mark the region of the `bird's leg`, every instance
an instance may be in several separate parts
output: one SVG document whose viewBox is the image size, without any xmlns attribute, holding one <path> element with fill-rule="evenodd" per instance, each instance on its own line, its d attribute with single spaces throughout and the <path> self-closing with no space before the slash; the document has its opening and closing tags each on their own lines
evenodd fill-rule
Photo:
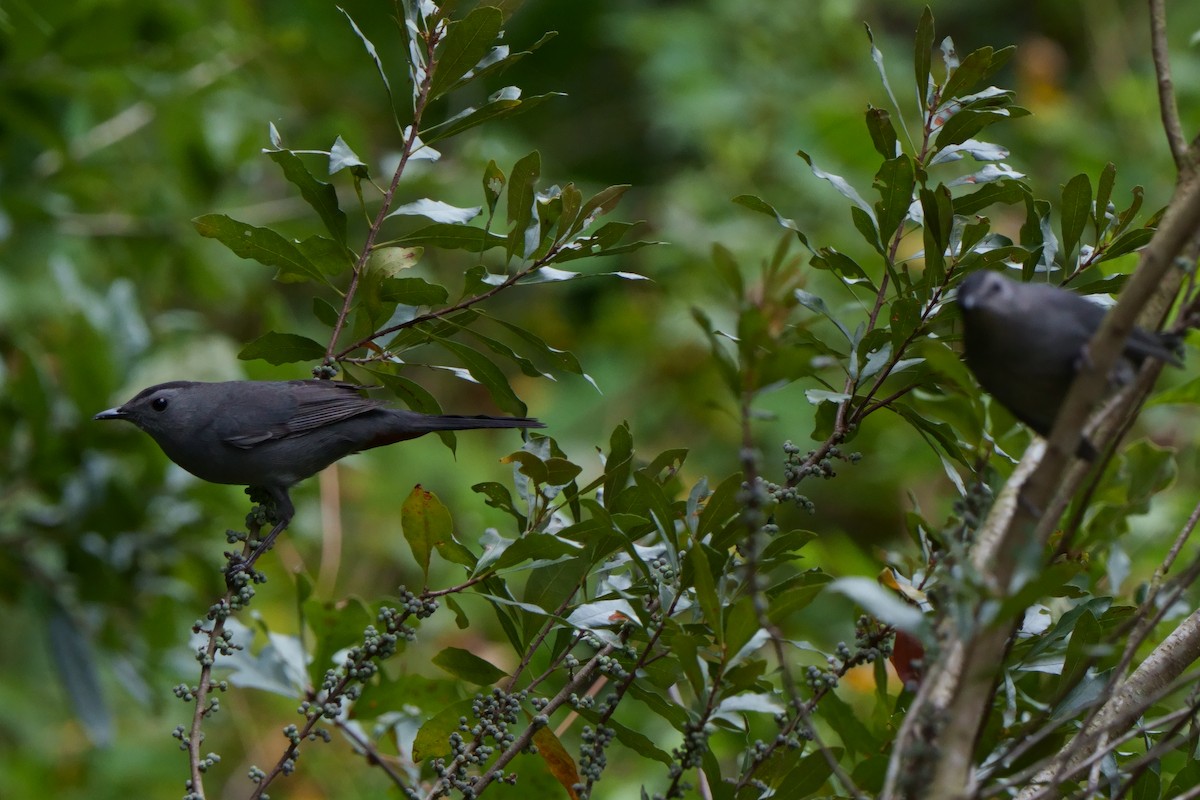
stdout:
<svg viewBox="0 0 1200 800">
<path fill-rule="evenodd" d="M 287 528 L 294 515 L 294 508 L 286 488 L 278 487 L 254 487 L 267 493 L 270 503 L 266 505 L 268 512 L 268 520 L 275 523 L 267 535 L 261 539 L 251 552 L 247 555 L 228 553 L 230 561 L 226 573 L 227 583 L 235 578 L 239 573 L 250 571 L 259 558 L 269 550 L 278 536 Z"/>
</svg>

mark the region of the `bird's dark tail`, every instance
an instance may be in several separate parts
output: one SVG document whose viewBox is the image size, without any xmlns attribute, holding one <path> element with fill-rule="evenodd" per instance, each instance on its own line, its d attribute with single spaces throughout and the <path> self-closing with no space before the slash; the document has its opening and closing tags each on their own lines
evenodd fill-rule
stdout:
<svg viewBox="0 0 1200 800">
<path fill-rule="evenodd" d="M 380 418 L 363 415 L 363 424 L 367 426 L 360 449 L 368 449 L 420 437 L 433 432 L 496 428 L 544 428 L 545 424 L 534 418 L 510 417 L 443 415 L 432 415 L 400 409 L 387 409 L 387 425 L 380 425 Z"/>
<path fill-rule="evenodd" d="M 491 428 L 545 428 L 545 424 L 534 418 L 514 417 L 498 417 L 483 415 L 472 416 L 452 415 L 419 415 L 413 422 L 414 428 L 427 432 L 450 430 L 465 430 Z"/>
</svg>

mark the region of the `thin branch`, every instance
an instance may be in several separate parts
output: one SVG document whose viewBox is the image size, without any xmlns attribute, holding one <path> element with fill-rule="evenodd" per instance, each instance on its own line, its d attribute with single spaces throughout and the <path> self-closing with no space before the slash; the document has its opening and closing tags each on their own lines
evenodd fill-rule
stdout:
<svg viewBox="0 0 1200 800">
<path fill-rule="evenodd" d="M 379 753 L 373 742 L 360 734 L 353 726 L 347 725 L 344 720 L 338 719 L 333 722 L 334 726 L 338 728 L 346 738 L 362 751 L 370 765 L 379 767 L 387 776 L 391 782 L 403 792 L 407 792 L 412 789 L 403 775 L 399 774 L 386 757 Z"/>
<path fill-rule="evenodd" d="M 1190 151 L 1183 132 L 1176 101 L 1170 67 L 1167 34 L 1166 14 L 1163 0 L 1149 0 L 1151 47 L 1156 76 L 1161 119 L 1171 153 L 1179 173 L 1190 173 L 1193 169 L 1193 155 Z"/>
<path fill-rule="evenodd" d="M 328 365 L 334 360 L 334 351 L 352 306 L 365 266 L 373 251 L 375 241 L 391 208 L 394 196 L 418 138 L 418 130 L 429 96 L 432 78 L 435 70 L 434 52 L 444 29 L 442 25 L 434 25 L 424 36 L 428 61 L 433 67 L 426 71 L 415 98 L 413 118 L 401 149 L 401 158 L 373 222 L 368 229 L 366 240 L 353 268 L 350 283 L 326 348 L 325 361 Z"/>
<path fill-rule="evenodd" d="M 369 344 L 379 338 L 438 319 L 468 308 L 490 298 L 513 285 L 523 278 L 538 270 L 559 253 L 561 248 L 556 246 L 551 248 L 545 255 L 526 268 L 509 275 L 505 280 L 486 291 L 460 301 L 456 304 L 423 314 L 397 324 L 379 330 L 343 349 L 331 357 L 335 360 L 341 360 L 350 353 Z"/>
</svg>

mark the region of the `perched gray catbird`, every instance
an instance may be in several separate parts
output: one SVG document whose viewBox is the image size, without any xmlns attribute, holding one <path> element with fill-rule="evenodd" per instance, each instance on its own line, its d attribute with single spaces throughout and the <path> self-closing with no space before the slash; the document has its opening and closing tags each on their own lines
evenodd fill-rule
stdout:
<svg viewBox="0 0 1200 800">
<path fill-rule="evenodd" d="M 480 416 L 429 415 L 391 407 L 360 395 L 361 386 L 317 379 L 274 382 L 258 381 L 205 382 L 173 381 L 144 389 L 124 405 L 98 413 L 94 420 L 128 420 L 150 435 L 171 460 L 200 479 L 216 483 L 263 487 L 275 501 L 279 530 L 286 526 L 294 512 L 288 488 L 349 454 L 422 436 L 429 432 L 489 428 L 544 428 L 536 419 Z"/>
<path fill-rule="evenodd" d="M 978 271 L 968 276 L 959 287 L 957 299 L 963 315 L 966 363 L 983 387 L 1019 420 L 1044 437 L 1048 435 L 1078 370 L 1087 357 L 1086 346 L 1105 316 L 1104 308 L 1062 288 L 1043 283 L 1020 283 L 993 271 Z M 1121 357 L 1113 369 L 1109 380 L 1116 385 L 1127 383 L 1146 358 L 1156 358 L 1181 367 L 1177 336 L 1134 328 L 1127 340 Z M 1094 447 L 1085 439 L 1081 439 L 1076 455 L 1089 460 L 1095 457 Z"/>
</svg>

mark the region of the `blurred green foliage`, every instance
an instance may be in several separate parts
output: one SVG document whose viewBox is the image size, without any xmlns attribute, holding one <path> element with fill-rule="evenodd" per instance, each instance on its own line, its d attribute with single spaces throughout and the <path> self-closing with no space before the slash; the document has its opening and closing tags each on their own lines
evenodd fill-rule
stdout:
<svg viewBox="0 0 1200 800">
<path fill-rule="evenodd" d="M 383 84 L 346 14 L 376 46 L 399 107 L 407 100 L 406 51 L 390 2 L 308 3 L 50 2 L 0 9 L 0 595 L 7 623 L 0 635 L 0 797 L 107 797 L 180 794 L 187 763 L 168 733 L 187 713 L 168 687 L 196 680 L 187 633 L 221 591 L 222 530 L 239 526 L 248 504 L 240 490 L 199 483 L 169 464 L 145 436 L 90 424 L 91 415 L 162 379 L 305 378 L 309 366 L 237 359 L 239 351 L 272 330 L 327 340 L 310 284 L 272 281 L 276 270 L 240 258 L 195 230 L 191 220 L 217 214 L 302 239 L 316 232 L 313 212 L 267 154 L 271 124 L 295 150 L 329 150 L 338 136 L 385 182 L 403 146 Z M 703 485 L 731 504 L 742 468 L 737 391 L 691 311 L 700 308 L 714 331 L 737 331 L 740 310 L 783 286 L 837 299 L 834 317 L 864 308 L 768 218 L 729 201 L 751 194 L 799 222 L 815 249 L 832 246 L 864 265 L 873 257 L 841 196 L 795 155 L 797 149 L 867 193 L 880 162 L 862 118 L 868 104 L 888 108 L 861 24 L 869 23 L 902 107 L 915 107 L 909 57 L 921 3 L 818 1 L 796 11 L 770 1 L 524 3 L 504 25 L 515 50 L 559 33 L 509 69 L 432 102 L 429 119 L 445 121 L 511 83 L 531 97 L 562 92 L 528 112 L 448 139 L 439 163 L 414 162 L 396 196 L 401 204 L 431 196 L 463 208 L 486 202 L 479 180 L 492 160 L 511 178 L 519 161 L 538 151 L 542 188 L 574 181 L 584 196 L 627 183 L 619 219 L 648 221 L 630 237 L 669 243 L 582 265 L 581 271 L 638 273 L 650 282 L 598 277 L 506 290 L 487 303 L 485 312 L 579 358 L 547 382 L 504 365 L 513 393 L 555 436 L 523 476 L 499 461 L 514 441 L 461 436 L 455 456 L 433 437 L 358 457 L 297 491 L 298 514 L 244 625 L 297 635 L 297 594 L 310 626 L 328 608 L 345 647 L 383 597 L 426 580 L 401 532 L 402 498 L 418 483 L 452 510 L 454 532 L 474 552 L 524 528 L 480 483 L 506 487 L 568 456 L 615 498 L 624 487 L 597 453 L 612 453 L 626 420 L 642 462 L 667 453 L 630 499 L 688 517 L 687 492 Z M 1114 204 L 1124 210 L 1135 185 L 1145 186 L 1143 219 L 1167 201 L 1173 168 L 1162 141 L 1141 9 L 1070 2 L 1021 9 L 998 2 L 932 4 L 940 35 L 951 34 L 962 50 L 1019 45 L 997 78 L 1033 116 L 996 128 L 1033 195 L 1058 199 L 1071 176 L 1118 164 Z M 791 638 L 828 651 L 854 636 L 851 600 L 818 592 L 829 576 L 876 575 L 884 563 L 920 562 L 913 541 L 962 508 L 940 454 L 914 427 L 876 414 L 859 429 L 853 447 L 867 458 L 804 490 L 816 513 L 779 509 L 780 527 L 811 529 L 760 555 L 789 576 L 773 589 Z M 1172 464 L 1164 449 L 1139 441 L 1121 458 L 1079 537 L 1111 593 L 1136 591 L 1160 557 L 1138 547 L 1176 525 L 1185 496 L 1153 492 L 1197 480 L 1194 447 Z M 479 662 L 432 662 L 428 654 L 467 651 L 512 668 L 484 601 L 462 596 L 463 630 L 444 612 L 420 627 L 420 659 L 401 656 L 374 690 L 380 703 L 411 696 L 446 705 L 463 699 L 463 683 L 488 684 Z M 810 383 L 775 386 L 800 374 L 791 348 L 765 367 L 754 430 L 765 478 L 782 483 L 783 439 L 803 444 L 828 421 L 804 390 L 842 390 Z M 233 786 L 249 768 L 248 743 L 274 754 L 297 702 L 265 692 L 235 691 L 205 733 Z M 347 746 L 307 746 L 299 773 L 274 789 L 285 796 L 375 797 L 391 785 L 378 769 L 346 769 Z M 405 370 L 447 412 L 515 412 L 498 388 L 459 381 L 442 369 Z M 1172 8 L 1174 70 L 1186 131 L 1200 122 L 1200 61 L 1185 39 L 1200 23 L 1200 8 Z M 725 590 L 717 564 L 728 558 L 736 527 L 711 525 L 727 537 L 683 556 L 701 606 L 719 618 Z M 649 760 L 599 784 L 599 795 L 619 797 L 662 782 L 661 766 Z M 1153 409 L 1141 430 L 1163 444 L 1183 441 L 1195 410 Z M 463 261 L 430 245 L 420 278 L 459 294 Z M 653 711 L 622 718 L 666 752 L 679 744 L 678 728 Z M 845 747 L 871 750 L 848 705 L 827 713 Z M 534 759 L 513 763 L 525 791 L 562 791 Z M 337 186 L 351 243 L 368 230 L 348 183 Z M 743 645 L 754 627 L 745 603 L 731 611 L 721 635 Z M 1027 436 L 992 408 L 997 443 L 1017 453 Z M 1016 236 L 1025 208 L 991 212 L 993 226 Z M 435 558 L 430 587 L 461 582 L 463 572 Z M 321 546 L 331 513 L 345 532 L 340 555 Z M 422 717 L 390 719 L 397 740 L 414 737 Z M 702 650 L 702 639 L 680 632 L 670 645 L 684 653 Z M 713 736 L 734 753 L 742 735 L 731 726 Z M 1095 624 L 1110 627 L 1122 611 L 1097 606 Z M 741 689 L 762 677 L 728 662 Z M 802 276 L 798 285 L 760 281 L 762 275 Z M 817 759 L 799 769 L 823 785 Z M 979 409 L 943 408 L 962 421 Z M 684 676 L 698 696 L 706 676 Z M 955 365 L 922 351 L 942 371 Z M 660 689 L 679 675 L 654 675 Z M 848 700 L 870 708 L 869 692 Z"/>
</svg>

